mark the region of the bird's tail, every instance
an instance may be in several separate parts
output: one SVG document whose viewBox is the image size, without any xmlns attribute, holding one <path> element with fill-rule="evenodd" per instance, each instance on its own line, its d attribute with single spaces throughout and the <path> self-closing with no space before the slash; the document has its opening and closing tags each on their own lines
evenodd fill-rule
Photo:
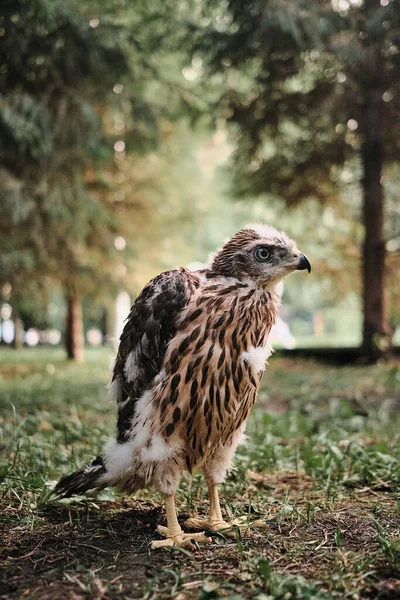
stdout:
<svg viewBox="0 0 400 600">
<path fill-rule="evenodd" d="M 70 475 L 62 477 L 54 489 L 54 494 L 62 498 L 66 498 L 75 495 L 83 495 L 86 491 L 94 489 L 102 489 L 108 485 L 103 476 L 107 471 L 102 456 L 98 456 L 92 462 L 85 465 Z"/>
</svg>

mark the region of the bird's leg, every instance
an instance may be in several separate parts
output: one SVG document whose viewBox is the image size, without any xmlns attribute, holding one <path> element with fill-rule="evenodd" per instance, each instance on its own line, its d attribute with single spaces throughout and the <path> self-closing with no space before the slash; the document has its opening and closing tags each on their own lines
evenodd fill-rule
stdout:
<svg viewBox="0 0 400 600">
<path fill-rule="evenodd" d="M 183 532 L 178 521 L 176 512 L 174 495 L 166 495 L 165 500 L 167 527 L 158 526 L 156 531 L 167 539 L 161 540 L 154 540 L 151 545 L 152 549 L 169 546 L 176 546 L 192 548 L 198 548 L 198 542 L 212 542 L 211 538 L 206 537 L 204 533 L 192 533 L 188 534 Z"/>
<path fill-rule="evenodd" d="M 230 527 L 230 524 L 223 520 L 221 510 L 218 489 L 218 484 L 211 484 L 208 489 L 210 506 L 209 519 L 210 525 L 212 530 L 218 530 Z"/>
<path fill-rule="evenodd" d="M 266 526 L 265 521 L 255 521 L 250 524 L 247 516 L 243 516 L 236 519 L 229 523 L 222 518 L 217 484 L 211 483 L 208 487 L 209 500 L 210 504 L 209 516 L 207 519 L 203 519 L 194 517 L 185 521 L 185 526 L 189 528 L 198 529 L 204 529 L 214 531 L 218 531 L 230 537 L 236 537 L 237 528 L 243 529 L 247 529 L 250 527 L 265 528 Z"/>
<path fill-rule="evenodd" d="M 208 484 L 208 491 L 210 507 L 208 519 L 190 518 L 185 522 L 185 526 L 196 529 L 199 528 L 205 528 L 214 531 L 218 531 L 231 528 L 232 525 L 223 520 L 220 505 L 218 490 L 218 485 L 214 483 Z"/>
</svg>

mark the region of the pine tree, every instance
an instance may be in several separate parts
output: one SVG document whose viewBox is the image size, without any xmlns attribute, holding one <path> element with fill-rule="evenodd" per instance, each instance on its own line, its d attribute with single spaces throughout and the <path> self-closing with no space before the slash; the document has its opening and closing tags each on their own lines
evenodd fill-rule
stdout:
<svg viewBox="0 0 400 600">
<path fill-rule="evenodd" d="M 4 255 L 1 279 L 12 285 L 12 299 L 15 306 L 24 302 L 29 292 L 26 282 L 32 279 L 59 280 L 65 288 L 67 297 L 77 299 L 77 290 L 80 286 L 80 271 L 85 269 L 85 261 L 81 261 L 82 248 L 97 232 L 101 232 L 106 218 L 105 211 L 84 192 L 83 177 L 85 167 L 102 153 L 103 143 L 95 102 L 106 93 L 107 86 L 111 86 L 111 68 L 117 75 L 127 71 L 127 63 L 117 41 L 111 41 L 110 33 L 99 35 L 86 20 L 75 13 L 63 2 L 48 3 L 42 0 L 2 2 L 2 26 L 4 33 L 1 39 L 2 69 L 0 75 L 0 89 L 4 91 L 0 101 L 1 173 L 1 199 L 2 235 L 12 251 Z M 67 316 L 76 323 L 67 327 L 70 332 L 79 330 L 79 311 L 75 310 Z M 81 359 L 82 355 L 77 343 L 67 345 L 69 357 Z"/>
<path fill-rule="evenodd" d="M 363 206 L 364 243 L 363 250 L 363 309 L 364 315 L 362 355 L 373 360 L 390 350 L 391 336 L 385 302 L 385 268 L 386 246 L 384 231 L 383 173 L 385 168 L 399 159 L 400 109 L 400 12 L 392 0 L 374 1 L 336 0 L 332 2 L 303 0 L 282 3 L 274 0 L 229 0 L 223 10 L 213 2 L 207 2 L 207 26 L 191 25 L 192 53 L 201 57 L 211 73 L 218 74 L 219 90 L 221 73 L 225 76 L 225 86 L 218 96 L 218 104 L 223 107 L 225 116 L 235 127 L 238 149 L 234 156 L 235 190 L 242 195 L 271 193 L 279 195 L 290 205 L 314 196 L 322 201 L 337 202 L 343 174 L 343 165 L 360 165 Z"/>
<path fill-rule="evenodd" d="M 82 359 L 83 336 L 81 303 L 83 297 L 97 298 L 120 283 L 118 268 L 122 267 L 114 243 L 117 231 L 139 237 L 143 228 L 143 212 L 147 212 L 147 223 L 151 223 L 152 215 L 144 209 L 139 193 L 126 194 L 120 178 L 124 167 L 138 155 L 154 151 L 163 136 L 159 125 L 180 117 L 181 98 L 186 91 L 177 84 L 170 58 L 163 53 L 165 32 L 172 34 L 176 24 L 173 6 L 161 1 L 149 5 L 143 0 L 133 6 L 106 0 L 100 4 L 91 0 L 59 0 L 50 3 L 45 0 L 5 0 L 2 4 L 0 50 L 2 56 L 0 112 L 0 233 L 4 241 L 1 261 L 0 284 L 11 284 L 14 315 L 32 293 L 25 282 L 41 282 L 42 286 L 62 285 L 68 310 L 65 339 L 68 355 L 72 358 Z"/>
</svg>

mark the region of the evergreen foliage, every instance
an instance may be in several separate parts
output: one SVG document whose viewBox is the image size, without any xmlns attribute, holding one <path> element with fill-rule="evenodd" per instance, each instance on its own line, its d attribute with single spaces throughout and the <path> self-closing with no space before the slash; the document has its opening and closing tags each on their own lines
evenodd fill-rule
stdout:
<svg viewBox="0 0 400 600">
<path fill-rule="evenodd" d="M 239 0 L 187 2 L 105 0 L 100 4 L 90 0 L 2 0 L 0 18 L 0 234 L 1 238 L 0 283 L 16 312 L 42 304 L 48 291 L 61 286 L 67 299 L 105 298 L 109 290 L 127 287 L 135 293 L 157 270 L 170 267 L 184 253 L 187 260 L 195 257 L 193 246 L 209 249 L 257 213 L 264 218 L 255 201 L 250 208 L 238 208 L 241 198 L 269 195 L 271 215 L 276 205 L 283 227 L 289 226 L 279 197 L 289 206 L 303 205 L 292 221 L 295 238 L 300 240 L 304 230 L 313 231 L 312 244 L 322 249 L 318 258 L 329 281 L 323 287 L 332 298 L 350 289 L 360 293 L 359 277 L 361 216 L 367 231 L 364 250 L 364 300 L 370 298 L 370 305 L 365 304 L 364 347 L 383 349 L 391 343 L 383 295 L 384 279 L 373 273 L 394 272 L 399 260 L 397 190 L 399 143 L 400 17 L 394 1 L 322 0 Z M 209 175 L 219 161 L 212 152 L 227 156 L 235 146 L 230 167 L 214 181 Z M 225 182 L 232 178 L 234 201 L 227 209 Z M 231 141 L 227 143 L 220 117 L 231 125 Z M 386 197 L 387 253 L 383 225 L 383 193 Z M 391 311 L 395 311 L 397 286 L 390 285 Z M 115 238 L 122 235 L 127 243 L 122 250 L 115 247 Z M 223 142 L 211 142 L 210 123 Z M 146 256 L 146 268 L 136 269 L 140 254 Z M 363 218 L 357 199 L 364 192 Z M 334 208 L 334 222 L 329 216 L 329 206 Z M 195 236 L 192 225 L 197 220 Z"/>
<path fill-rule="evenodd" d="M 391 343 L 384 298 L 385 240 L 383 230 L 383 198 L 382 181 L 383 169 L 399 159 L 400 96 L 398 86 L 400 78 L 400 14 L 394 2 L 305 0 L 300 2 L 230 0 L 223 6 L 211 1 L 205 3 L 208 20 L 191 24 L 192 52 L 202 58 L 209 73 L 215 75 L 219 92 L 218 102 L 225 116 L 234 126 L 237 149 L 234 155 L 234 189 L 238 195 L 257 195 L 269 192 L 284 198 L 288 204 L 295 204 L 308 198 L 337 204 L 342 202 L 343 189 L 349 181 L 348 170 L 344 173 L 343 165 L 350 167 L 350 182 L 355 183 L 358 160 L 361 164 L 359 185 L 363 187 L 365 238 L 363 257 L 364 307 L 364 353 L 370 357 L 387 349 Z M 223 74 L 225 86 L 219 83 Z"/>
<path fill-rule="evenodd" d="M 101 36 L 63 2 L 46 3 L 40 0 L 20 1 L 4 3 L 2 20 L 3 34 L 1 45 L 2 58 L 1 87 L 5 91 L 0 101 L 0 134 L 2 141 L 0 153 L 2 234 L 13 252 L 3 254 L 1 279 L 12 284 L 14 299 L 24 295 L 25 287 L 18 284 L 18 278 L 32 277 L 34 272 L 60 279 L 67 285 L 86 266 L 81 263 L 82 246 L 96 234 L 96 247 L 102 248 L 102 235 L 110 219 L 103 207 L 86 193 L 83 182 L 84 171 L 88 164 L 106 152 L 101 124 L 96 111 L 96 100 L 105 94 L 117 74 L 127 72 L 127 63 L 116 39 L 111 43 L 107 36 Z"/>
<path fill-rule="evenodd" d="M 384 6 L 376 2 L 327 2 L 312 0 L 293 2 L 231 0 L 219 8 L 213 1 L 206 2 L 209 18 L 207 27 L 192 23 L 193 53 L 202 56 L 207 71 L 224 75 L 224 85 L 217 79 L 218 101 L 227 120 L 236 126 L 238 149 L 234 155 L 236 179 L 234 189 L 240 194 L 280 193 L 290 204 L 311 196 L 321 199 L 336 197 L 336 183 L 340 181 L 340 166 L 360 150 L 367 118 L 365 96 L 367 89 L 374 87 L 379 98 L 386 162 L 398 161 L 400 145 L 398 141 L 400 106 L 398 87 L 400 64 L 400 15 L 393 1 Z"/>
<path fill-rule="evenodd" d="M 185 95 L 172 76 L 171 60 L 164 52 L 163 35 L 175 26 L 173 18 L 165 19 L 168 8 L 163 2 L 150 8 L 145 1 L 125 8 L 113 2 L 105 2 L 100 6 L 92 1 L 58 0 L 54 2 L 18 0 L 3 3 L 1 21 L 3 35 L 0 39 L 2 60 L 0 83 L 3 94 L 0 98 L 0 175 L 1 215 L 0 234 L 4 240 L 0 274 L 0 285 L 11 284 L 14 312 L 29 299 L 42 300 L 25 284 L 26 280 L 39 282 L 44 292 L 55 283 L 63 286 L 68 304 L 79 303 L 82 296 L 95 296 L 115 288 L 122 280 L 120 259 L 114 245 L 116 233 L 130 235 L 136 242 L 153 221 L 153 215 L 136 189 L 122 182 L 132 178 L 128 171 L 140 154 L 151 152 L 161 144 L 165 125 L 179 116 L 179 106 Z M 154 180 L 153 173 L 148 173 L 149 181 Z"/>
</svg>

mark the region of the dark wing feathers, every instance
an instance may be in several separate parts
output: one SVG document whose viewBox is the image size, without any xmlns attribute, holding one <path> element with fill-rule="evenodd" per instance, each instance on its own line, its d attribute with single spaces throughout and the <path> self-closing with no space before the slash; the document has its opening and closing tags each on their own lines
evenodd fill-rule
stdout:
<svg viewBox="0 0 400 600">
<path fill-rule="evenodd" d="M 118 379 L 121 389 L 120 399 L 118 403 L 117 441 L 122 442 L 126 441 L 129 435 L 130 426 L 136 402 L 160 371 L 168 343 L 176 333 L 177 318 L 188 302 L 195 289 L 199 286 L 199 280 L 197 276 L 186 269 L 181 268 L 163 273 L 149 282 L 138 297 L 132 307 L 120 339 L 120 344 L 114 368 L 112 380 Z M 134 360 L 129 363 L 135 367 L 135 372 L 133 378 L 126 372 L 125 367 L 128 357 L 134 351 Z"/>
<path fill-rule="evenodd" d="M 107 472 L 102 457 L 99 456 L 90 463 L 85 465 L 70 475 L 62 477 L 55 487 L 54 493 L 59 497 L 64 498 L 76 495 L 81 495 L 91 489 L 101 489 L 106 486 L 106 482 L 100 487 L 98 481 L 101 476 Z"/>
</svg>

